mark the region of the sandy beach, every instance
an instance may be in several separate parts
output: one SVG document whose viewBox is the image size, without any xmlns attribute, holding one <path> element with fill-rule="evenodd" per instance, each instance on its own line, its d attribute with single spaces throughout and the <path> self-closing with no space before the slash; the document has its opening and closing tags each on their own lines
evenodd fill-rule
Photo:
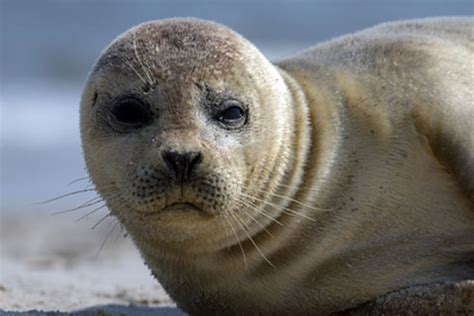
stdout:
<svg viewBox="0 0 474 316">
<path fill-rule="evenodd" d="M 15 216 L 13 211 L 7 215 L 2 215 L 0 235 L 1 244 L 0 279 L 0 315 L 174 315 L 183 315 L 152 276 L 129 239 L 116 227 L 101 250 L 102 243 L 115 225 L 115 220 L 106 221 L 93 230 L 89 229 L 97 218 L 77 223 L 72 215 L 54 216 L 47 214 L 23 214 Z"/>
</svg>

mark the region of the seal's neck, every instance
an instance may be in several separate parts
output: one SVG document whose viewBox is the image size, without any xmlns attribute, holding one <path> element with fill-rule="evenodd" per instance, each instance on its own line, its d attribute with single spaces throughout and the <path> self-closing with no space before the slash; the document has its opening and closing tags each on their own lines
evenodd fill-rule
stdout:
<svg viewBox="0 0 474 316">
<path fill-rule="evenodd" d="M 279 195 L 283 195 L 288 197 L 292 197 L 297 194 L 298 189 L 303 182 L 304 170 L 305 165 L 311 150 L 312 130 L 311 118 L 309 111 L 307 99 L 301 86 L 296 80 L 285 71 L 277 66 L 275 66 L 283 79 L 288 89 L 290 102 L 287 104 L 291 108 L 289 112 L 293 115 L 293 128 L 291 138 L 288 146 L 293 148 L 287 149 L 292 154 L 289 159 L 285 173 L 285 178 L 283 181 L 283 186 L 279 188 Z M 288 203 L 281 203 L 286 207 Z"/>
</svg>

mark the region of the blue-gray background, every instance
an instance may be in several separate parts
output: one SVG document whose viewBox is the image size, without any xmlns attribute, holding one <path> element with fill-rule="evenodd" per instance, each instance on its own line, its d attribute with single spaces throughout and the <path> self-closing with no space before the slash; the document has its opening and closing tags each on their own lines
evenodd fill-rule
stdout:
<svg viewBox="0 0 474 316">
<path fill-rule="evenodd" d="M 86 174 L 81 155 L 78 122 L 78 106 L 83 83 L 91 66 L 102 50 L 112 39 L 130 27 L 143 21 L 178 16 L 191 16 L 214 20 L 225 24 L 242 34 L 254 43 L 272 60 L 290 55 L 298 50 L 333 37 L 358 30 L 384 21 L 433 16 L 474 15 L 474 1 L 440 0 L 404 0 L 400 1 L 368 0 L 329 0 L 307 1 L 290 0 L 240 1 L 221 0 L 209 1 L 188 0 L 138 1 L 74 1 L 0 0 L 1 41 L 0 60 L 0 76 L 1 128 L 0 139 L 1 161 L 1 212 L 35 210 L 33 203 L 71 190 L 67 183 Z"/>
</svg>

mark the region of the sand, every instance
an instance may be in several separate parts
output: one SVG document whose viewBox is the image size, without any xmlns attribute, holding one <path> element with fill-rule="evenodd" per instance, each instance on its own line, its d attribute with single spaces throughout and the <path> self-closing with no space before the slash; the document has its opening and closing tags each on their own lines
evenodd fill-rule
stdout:
<svg viewBox="0 0 474 316">
<path fill-rule="evenodd" d="M 151 275 L 132 243 L 117 226 L 99 253 L 101 245 L 116 223 L 113 218 L 108 218 L 94 230 L 89 229 L 104 213 L 97 217 L 78 223 L 74 222 L 78 215 L 51 216 L 50 212 L 41 211 L 37 214 L 10 211 L 1 215 L 0 244 L 0 315 L 185 315 L 175 305 L 155 279 Z"/>
</svg>

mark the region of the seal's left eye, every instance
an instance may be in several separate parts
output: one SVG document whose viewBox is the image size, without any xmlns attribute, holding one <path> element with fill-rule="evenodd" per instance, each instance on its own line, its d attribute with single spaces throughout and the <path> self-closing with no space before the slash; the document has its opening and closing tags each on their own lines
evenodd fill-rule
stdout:
<svg viewBox="0 0 474 316">
<path fill-rule="evenodd" d="M 232 100 L 228 100 L 230 101 L 226 101 L 221 105 L 225 108 L 222 110 L 214 117 L 219 121 L 227 126 L 238 127 L 244 124 L 246 120 L 247 113 L 241 106 L 239 102 Z"/>
<path fill-rule="evenodd" d="M 220 118 L 223 120 L 228 121 L 232 121 L 240 119 L 244 114 L 244 112 L 241 108 L 236 106 L 233 106 L 227 109 L 222 112 Z"/>
<path fill-rule="evenodd" d="M 129 128 L 139 128 L 145 126 L 153 120 L 153 116 L 151 112 L 147 107 L 147 106 L 138 100 L 132 99 L 126 99 L 119 102 L 114 107 L 111 112 L 112 119 L 111 122 L 113 126 L 118 129 L 123 130 Z"/>
</svg>

